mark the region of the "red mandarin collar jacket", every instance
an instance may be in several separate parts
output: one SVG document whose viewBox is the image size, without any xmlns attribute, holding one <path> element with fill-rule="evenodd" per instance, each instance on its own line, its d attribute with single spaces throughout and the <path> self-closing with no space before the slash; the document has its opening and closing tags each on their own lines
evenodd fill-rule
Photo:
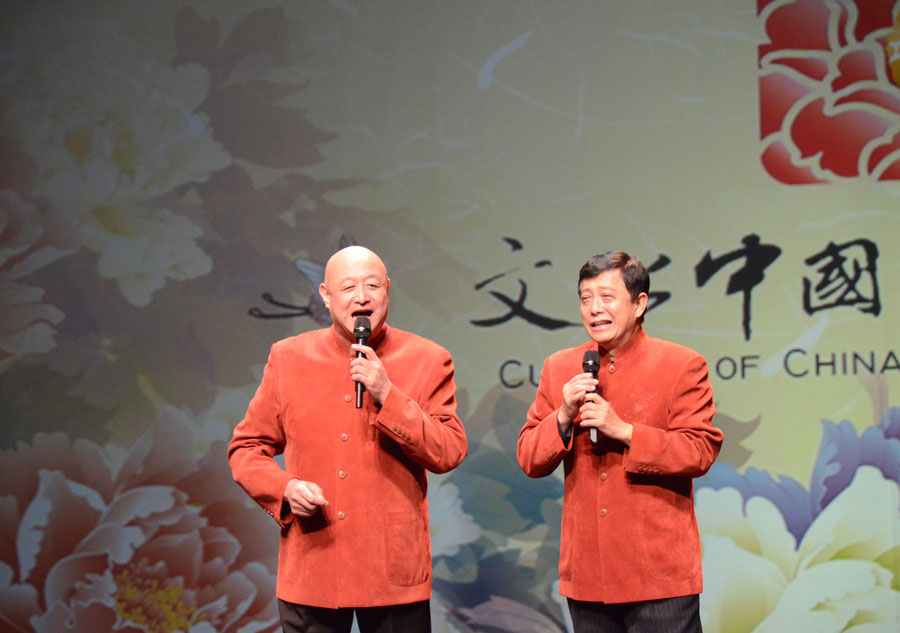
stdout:
<svg viewBox="0 0 900 633">
<path fill-rule="evenodd" d="M 526 474 L 536 478 L 551 474 L 561 462 L 564 468 L 564 494 L 559 569 L 561 594 L 577 600 L 612 603 L 630 602 L 698 594 L 702 589 L 700 541 L 693 506 L 692 479 L 705 474 L 717 457 L 724 435 L 711 424 L 715 409 L 706 361 L 699 354 L 683 346 L 647 336 L 641 328 L 613 357 L 600 349 L 599 392 L 620 418 L 634 426 L 631 447 L 602 436 L 596 447 L 591 444 L 587 428 L 581 429 L 577 419 L 567 446 L 558 432 L 557 414 L 562 403 L 562 386 L 581 372 L 584 351 L 599 348 L 594 342 L 556 352 L 545 360 L 537 393 L 518 438 L 517 459 Z"/>
<path fill-rule="evenodd" d="M 388 326 L 371 342 L 393 385 L 382 406 L 375 406 L 366 393 L 362 410 L 355 407 L 355 384 L 350 378 L 349 364 L 355 353 L 332 328 L 313 331 L 277 342 L 272 347 L 262 380 L 244 419 L 237 425 L 227 452 L 235 481 L 282 526 L 276 592 L 284 601 L 327 608 L 402 604 L 431 598 L 431 559 L 426 470 L 441 473 L 456 467 L 467 454 L 467 438 L 457 415 L 453 364 L 449 351 L 426 339 Z M 294 477 L 319 484 L 329 504 L 309 519 L 294 516 L 282 499 L 287 482 Z M 272 458 L 284 453 L 284 471 Z"/>
</svg>

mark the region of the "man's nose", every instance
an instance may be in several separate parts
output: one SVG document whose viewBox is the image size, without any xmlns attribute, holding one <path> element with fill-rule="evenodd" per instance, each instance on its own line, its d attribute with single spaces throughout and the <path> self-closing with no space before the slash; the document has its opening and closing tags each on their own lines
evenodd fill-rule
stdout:
<svg viewBox="0 0 900 633">
<path fill-rule="evenodd" d="M 369 297 L 365 287 L 361 286 L 356 290 L 355 294 L 354 299 L 357 303 L 361 304 L 368 303 Z"/>
</svg>

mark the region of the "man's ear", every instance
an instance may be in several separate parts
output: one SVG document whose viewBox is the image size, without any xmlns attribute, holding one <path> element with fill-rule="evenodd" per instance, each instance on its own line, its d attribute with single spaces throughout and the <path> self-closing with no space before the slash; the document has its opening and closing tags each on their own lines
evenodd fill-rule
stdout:
<svg viewBox="0 0 900 633">
<path fill-rule="evenodd" d="M 645 314 L 647 306 L 648 300 L 648 295 L 645 293 L 641 293 L 637 299 L 636 304 L 636 311 L 635 315 L 638 320 Z"/>
<path fill-rule="evenodd" d="M 319 293 L 324 303 L 326 308 L 330 309 L 329 304 L 329 296 L 327 288 L 324 282 L 319 284 Z"/>
</svg>

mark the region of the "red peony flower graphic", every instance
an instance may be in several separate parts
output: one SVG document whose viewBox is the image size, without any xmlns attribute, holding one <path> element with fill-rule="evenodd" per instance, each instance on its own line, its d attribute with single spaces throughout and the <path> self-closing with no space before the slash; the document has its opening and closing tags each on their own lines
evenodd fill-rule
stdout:
<svg viewBox="0 0 900 633">
<path fill-rule="evenodd" d="M 853 178 L 877 180 L 900 180 L 900 8 L 895 0 L 860 0 L 839 3 L 822 0 L 758 0 L 757 9 L 766 31 L 767 41 L 759 46 L 760 136 L 762 143 L 762 164 L 772 177 L 786 184 L 828 183 Z"/>
</svg>

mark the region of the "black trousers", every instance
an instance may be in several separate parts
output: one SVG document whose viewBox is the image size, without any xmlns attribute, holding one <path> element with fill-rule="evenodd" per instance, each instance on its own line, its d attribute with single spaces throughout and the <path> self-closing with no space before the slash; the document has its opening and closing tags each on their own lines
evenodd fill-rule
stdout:
<svg viewBox="0 0 900 633">
<path fill-rule="evenodd" d="M 649 601 L 615 604 L 579 601 L 567 599 L 575 633 L 702 633 L 699 611 L 699 595 L 689 595 L 680 597 Z"/>
<path fill-rule="evenodd" d="M 350 633 L 355 612 L 360 633 L 431 633 L 430 601 L 378 607 L 364 607 L 331 609 L 290 603 L 279 599 L 278 603 L 282 626 L 284 633 Z"/>
</svg>

